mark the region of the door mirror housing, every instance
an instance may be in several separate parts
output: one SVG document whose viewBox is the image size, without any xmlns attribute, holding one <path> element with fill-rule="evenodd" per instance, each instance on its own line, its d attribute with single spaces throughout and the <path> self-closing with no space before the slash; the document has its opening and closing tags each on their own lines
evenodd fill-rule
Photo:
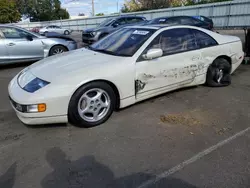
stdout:
<svg viewBox="0 0 250 188">
<path fill-rule="evenodd" d="M 148 50 L 146 54 L 143 55 L 143 58 L 146 60 L 150 60 L 161 57 L 163 56 L 163 52 L 162 49 L 158 48 L 156 49 L 152 49 Z"/>
<path fill-rule="evenodd" d="M 33 37 L 30 35 L 26 35 L 26 39 L 30 41 L 33 41 Z"/>
<path fill-rule="evenodd" d="M 115 28 L 119 26 L 120 25 L 116 22 L 111 25 Z"/>
</svg>

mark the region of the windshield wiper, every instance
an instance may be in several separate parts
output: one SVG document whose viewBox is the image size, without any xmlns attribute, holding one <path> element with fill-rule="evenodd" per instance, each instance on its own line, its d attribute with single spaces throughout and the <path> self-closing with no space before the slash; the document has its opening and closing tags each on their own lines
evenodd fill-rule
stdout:
<svg viewBox="0 0 250 188">
<path fill-rule="evenodd" d="M 107 54 L 112 55 L 119 56 L 119 55 L 113 52 L 103 49 L 99 49 L 93 48 L 91 47 L 90 49 L 94 51 Z"/>
<path fill-rule="evenodd" d="M 93 51 L 94 51 L 107 54 L 111 55 L 118 56 L 130 57 L 130 55 L 124 54 L 120 54 L 113 52 L 103 49 L 97 49 L 90 46 L 87 47 L 87 48 Z"/>
</svg>

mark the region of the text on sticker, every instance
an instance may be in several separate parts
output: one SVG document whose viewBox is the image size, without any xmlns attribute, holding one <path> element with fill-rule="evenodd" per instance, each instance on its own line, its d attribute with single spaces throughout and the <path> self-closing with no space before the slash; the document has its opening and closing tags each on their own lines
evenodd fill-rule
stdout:
<svg viewBox="0 0 250 188">
<path fill-rule="evenodd" d="M 141 35 L 146 35 L 150 32 L 149 31 L 136 30 L 132 33 L 134 34 Z"/>
</svg>

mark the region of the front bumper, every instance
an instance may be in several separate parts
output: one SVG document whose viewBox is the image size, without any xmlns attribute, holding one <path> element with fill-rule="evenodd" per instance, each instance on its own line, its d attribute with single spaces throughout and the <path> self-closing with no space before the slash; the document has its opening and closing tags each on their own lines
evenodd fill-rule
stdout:
<svg viewBox="0 0 250 188">
<path fill-rule="evenodd" d="M 77 49 L 77 42 L 73 42 L 75 43 L 70 43 L 67 47 L 69 51 Z"/>
<path fill-rule="evenodd" d="M 84 43 L 91 44 L 96 42 L 97 40 L 98 42 L 98 36 L 96 35 L 97 36 L 93 36 L 90 34 L 83 33 L 82 36 L 82 42 Z"/>
<path fill-rule="evenodd" d="M 12 107 L 15 111 L 19 119 L 25 124 L 32 125 L 41 124 L 68 123 L 67 112 L 68 101 L 65 97 L 53 96 L 50 98 L 43 97 L 43 95 L 39 95 L 34 93 L 30 93 L 25 91 L 18 85 L 17 80 L 17 76 L 13 78 L 13 79 L 10 83 L 8 89 L 10 101 L 10 103 Z M 44 112 L 26 113 L 26 106 L 29 105 L 35 104 L 39 104 L 40 103 L 45 103 L 47 107 L 46 111 Z"/>
</svg>

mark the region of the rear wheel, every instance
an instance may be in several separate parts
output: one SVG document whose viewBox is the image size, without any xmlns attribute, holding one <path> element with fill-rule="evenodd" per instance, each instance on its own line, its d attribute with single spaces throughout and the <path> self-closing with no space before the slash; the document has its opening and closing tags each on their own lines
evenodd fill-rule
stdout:
<svg viewBox="0 0 250 188">
<path fill-rule="evenodd" d="M 208 86 L 216 87 L 227 86 L 231 84 L 231 73 L 230 75 L 231 70 L 231 66 L 229 62 L 226 59 L 222 58 L 218 58 L 209 66 L 206 79 L 206 82 Z"/>
<path fill-rule="evenodd" d="M 69 35 L 71 33 L 67 30 L 65 31 L 64 32 L 65 35 Z"/>
<path fill-rule="evenodd" d="M 49 53 L 49 56 L 60 54 L 65 52 L 68 51 L 64 46 L 56 46 L 52 47 Z"/>
<path fill-rule="evenodd" d="M 111 86 L 103 82 L 94 82 L 85 85 L 78 89 L 72 97 L 69 104 L 68 113 L 69 122 L 76 126 L 88 128 L 93 127 L 99 125 L 103 123 L 109 119 L 113 112 L 115 107 L 116 97 L 114 92 Z"/>
</svg>

